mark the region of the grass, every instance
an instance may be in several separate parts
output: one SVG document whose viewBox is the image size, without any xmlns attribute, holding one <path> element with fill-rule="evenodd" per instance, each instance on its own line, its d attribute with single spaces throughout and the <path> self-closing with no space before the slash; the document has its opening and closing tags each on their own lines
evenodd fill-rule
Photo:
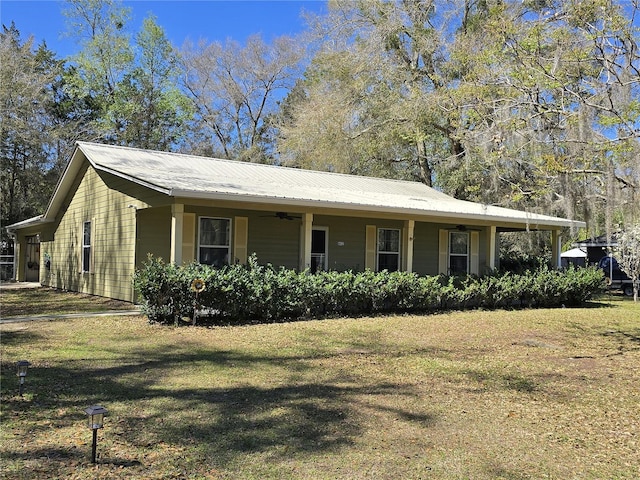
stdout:
<svg viewBox="0 0 640 480">
<path fill-rule="evenodd" d="M 131 303 L 79 293 L 67 292 L 56 289 L 43 287 L 35 289 L 3 290 L 1 294 L 1 307 L 0 312 L 3 318 L 17 316 L 25 316 L 43 314 L 95 313 L 110 310 L 131 310 L 135 307 Z"/>
<path fill-rule="evenodd" d="M 169 327 L 149 324 L 142 316 L 93 318 L 2 324 L 0 478 L 121 479 L 540 479 L 632 479 L 640 476 L 640 305 L 619 298 L 577 309 L 460 312 L 440 315 L 342 319 L 233 327 Z M 83 409 L 98 402 L 110 411 L 98 435 L 99 464 L 89 462 L 91 436 Z M 24 396 L 18 397 L 14 361 L 25 358 L 31 362 Z"/>
</svg>

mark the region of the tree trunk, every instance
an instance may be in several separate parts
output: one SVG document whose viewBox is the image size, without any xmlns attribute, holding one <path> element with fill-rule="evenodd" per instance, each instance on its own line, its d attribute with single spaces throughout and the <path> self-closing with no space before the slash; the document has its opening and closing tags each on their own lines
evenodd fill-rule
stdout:
<svg viewBox="0 0 640 480">
<path fill-rule="evenodd" d="M 427 157 L 426 152 L 426 147 L 424 141 L 418 140 L 416 143 L 420 178 L 421 182 L 428 186 L 428 187 L 432 187 L 432 179 L 433 171 Z"/>
</svg>

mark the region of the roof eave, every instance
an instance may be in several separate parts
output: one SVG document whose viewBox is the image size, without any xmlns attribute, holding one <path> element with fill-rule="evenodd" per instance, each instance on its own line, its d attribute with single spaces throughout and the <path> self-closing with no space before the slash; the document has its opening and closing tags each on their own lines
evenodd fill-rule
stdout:
<svg viewBox="0 0 640 480">
<path fill-rule="evenodd" d="M 8 233 L 13 234 L 18 230 L 44 224 L 50 223 L 54 220 L 45 219 L 43 215 L 40 215 L 4 227 Z"/>
<path fill-rule="evenodd" d="M 493 223 L 517 225 L 521 228 L 534 230 L 541 227 L 546 229 L 567 227 L 582 228 L 587 227 L 585 222 L 552 217 L 538 218 L 519 218 L 502 216 L 446 211 L 366 205 L 341 202 L 337 201 L 333 202 L 248 194 L 231 194 L 227 192 L 205 192 L 186 190 L 172 189 L 168 194 L 173 197 L 192 198 L 211 200 L 229 200 L 247 203 L 262 202 L 274 205 L 304 208 L 331 208 L 341 210 L 349 210 L 401 215 L 408 217 L 421 217 L 454 218 L 460 220 L 481 221 L 485 223 Z"/>
</svg>

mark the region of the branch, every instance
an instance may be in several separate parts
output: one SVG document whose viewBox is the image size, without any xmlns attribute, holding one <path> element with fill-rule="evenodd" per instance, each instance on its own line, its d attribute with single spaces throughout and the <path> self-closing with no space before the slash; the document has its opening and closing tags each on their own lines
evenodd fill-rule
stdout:
<svg viewBox="0 0 640 480">
<path fill-rule="evenodd" d="M 390 123 L 395 122 L 406 122 L 407 119 L 390 118 L 381 122 L 376 123 L 358 131 L 358 132 L 348 135 L 347 136 L 348 139 L 353 140 L 360 137 L 365 134 L 376 128 L 381 127 Z"/>
<path fill-rule="evenodd" d="M 586 174 L 605 175 L 608 173 L 602 170 L 592 169 L 573 169 L 571 170 L 566 170 L 562 173 L 573 174 Z M 614 178 L 619 182 L 628 187 L 634 189 L 638 188 L 638 186 L 614 173 Z"/>
</svg>

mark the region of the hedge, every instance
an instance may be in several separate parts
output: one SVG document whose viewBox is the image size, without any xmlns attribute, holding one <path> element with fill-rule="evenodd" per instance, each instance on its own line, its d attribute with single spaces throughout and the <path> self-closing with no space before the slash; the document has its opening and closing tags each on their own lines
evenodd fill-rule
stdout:
<svg viewBox="0 0 640 480">
<path fill-rule="evenodd" d="M 385 313 L 424 313 L 450 310 L 574 306 L 580 305 L 603 288 L 602 274 L 595 268 L 573 268 L 563 271 L 543 267 L 520 274 L 505 273 L 483 276 L 422 276 L 406 272 L 345 272 L 327 271 L 314 274 L 259 264 L 255 255 L 249 258 L 246 265 L 232 265 L 216 268 L 194 263 L 184 266 L 168 265 L 160 258 L 150 257 L 133 276 L 133 284 L 140 297 L 143 311 L 151 321 L 167 323 L 186 317 L 193 319 L 195 312 L 213 322 L 226 324 L 380 314 Z M 196 292 L 192 283 L 197 279 L 201 280 L 202 291 Z"/>
</svg>

